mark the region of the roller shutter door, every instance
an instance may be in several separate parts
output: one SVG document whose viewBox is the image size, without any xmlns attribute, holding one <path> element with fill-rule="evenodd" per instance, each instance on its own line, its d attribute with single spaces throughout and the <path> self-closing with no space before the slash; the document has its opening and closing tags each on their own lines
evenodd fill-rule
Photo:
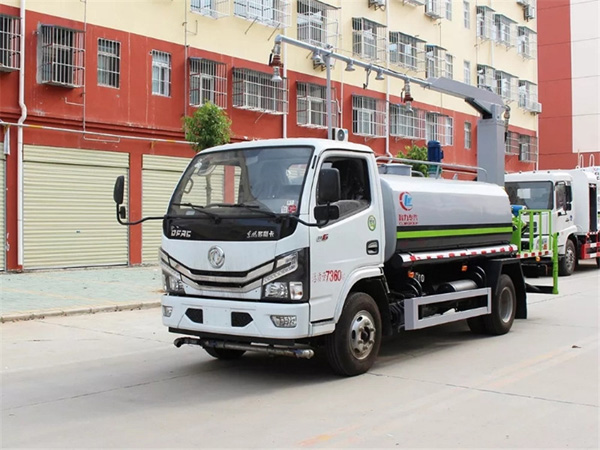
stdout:
<svg viewBox="0 0 600 450">
<path fill-rule="evenodd" d="M 113 199 L 113 188 L 116 177 L 120 175 L 128 175 L 128 154 L 111 152 L 36 146 L 24 146 L 24 268 L 29 269 L 38 268 L 75 267 L 128 264 L 128 227 L 119 225 L 115 217 L 115 205 Z"/>
<path fill-rule="evenodd" d="M 5 199 L 6 195 L 6 188 L 5 184 L 6 176 L 5 174 L 6 170 L 4 150 L 3 144 L 0 142 L 0 187 L 2 190 L 0 197 L 0 231 L 2 238 L 2 246 L 1 244 L 2 251 L 0 257 L 0 271 L 4 271 L 6 266 L 5 262 L 6 250 L 5 246 L 6 244 L 6 236 L 5 232 L 6 228 L 6 216 L 5 207 L 6 203 Z"/>
<path fill-rule="evenodd" d="M 174 189 L 190 159 L 189 158 L 149 155 L 143 155 L 142 206 L 142 217 L 153 216 L 159 216 L 164 215 Z M 147 221 L 143 223 L 142 260 L 143 264 L 156 264 L 158 260 L 158 250 L 160 246 L 162 233 L 162 221 Z"/>
</svg>

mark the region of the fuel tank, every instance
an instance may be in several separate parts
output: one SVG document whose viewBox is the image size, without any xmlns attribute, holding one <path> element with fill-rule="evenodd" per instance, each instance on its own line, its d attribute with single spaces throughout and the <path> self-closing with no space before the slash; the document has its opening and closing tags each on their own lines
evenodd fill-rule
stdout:
<svg viewBox="0 0 600 450">
<path fill-rule="evenodd" d="M 509 243 L 511 239 L 512 229 L 511 211 L 508 196 L 502 187 L 494 184 L 479 182 L 411 177 L 399 175 L 381 174 L 380 179 L 383 197 L 386 241 L 385 250 L 385 260 L 389 260 L 395 252 L 417 252 L 478 247 Z"/>
</svg>

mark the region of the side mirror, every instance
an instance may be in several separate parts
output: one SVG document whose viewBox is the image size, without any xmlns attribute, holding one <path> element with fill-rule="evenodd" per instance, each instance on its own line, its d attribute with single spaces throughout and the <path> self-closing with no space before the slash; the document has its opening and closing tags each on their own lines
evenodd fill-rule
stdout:
<svg viewBox="0 0 600 450">
<path fill-rule="evenodd" d="M 319 177 L 317 191 L 317 203 L 321 205 L 323 204 L 332 203 L 339 201 L 341 196 L 340 179 L 339 170 L 332 168 L 322 168 L 319 174 Z"/>
<path fill-rule="evenodd" d="M 121 205 L 123 203 L 124 193 L 124 176 L 118 176 L 115 182 L 113 196 L 114 200 L 117 205 Z"/>
</svg>

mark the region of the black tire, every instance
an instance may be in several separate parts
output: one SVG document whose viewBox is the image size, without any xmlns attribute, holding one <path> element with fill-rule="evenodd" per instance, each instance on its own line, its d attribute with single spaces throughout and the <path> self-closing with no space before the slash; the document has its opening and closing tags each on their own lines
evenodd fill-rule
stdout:
<svg viewBox="0 0 600 450">
<path fill-rule="evenodd" d="M 472 333 L 477 334 L 485 334 L 486 330 L 482 315 L 477 317 L 475 317 L 467 319 L 467 322 L 470 329 Z"/>
<path fill-rule="evenodd" d="M 210 347 L 204 347 L 205 351 L 211 356 L 218 359 L 225 360 L 234 360 L 239 358 L 246 352 L 243 350 L 229 349 Z"/>
<path fill-rule="evenodd" d="M 563 257 L 559 258 L 559 276 L 570 276 L 574 271 L 576 267 L 577 263 L 577 259 L 575 246 L 573 242 L 569 238 L 565 245 L 565 253 Z"/>
<path fill-rule="evenodd" d="M 600 257 L 597 257 L 596 260 L 596 264 L 598 269 L 600 269 Z"/>
<path fill-rule="evenodd" d="M 382 329 L 380 312 L 374 299 L 367 294 L 360 292 L 353 292 L 347 298 L 340 318 L 333 333 L 326 337 L 325 346 L 328 362 L 335 373 L 344 376 L 354 376 L 367 372 L 372 366 L 377 358 L 382 338 Z"/>
<path fill-rule="evenodd" d="M 497 287 L 492 298 L 492 310 L 491 314 L 482 317 L 483 322 L 486 334 L 493 335 L 502 335 L 507 333 L 511 328 L 515 318 L 517 302 L 515 288 L 511 278 L 507 274 L 502 274 L 499 279 Z"/>
</svg>

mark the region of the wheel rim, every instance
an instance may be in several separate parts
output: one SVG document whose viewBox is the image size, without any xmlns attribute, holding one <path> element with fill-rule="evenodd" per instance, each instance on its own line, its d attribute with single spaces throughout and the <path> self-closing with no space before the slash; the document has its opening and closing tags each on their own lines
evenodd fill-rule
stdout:
<svg viewBox="0 0 600 450">
<path fill-rule="evenodd" d="M 505 287 L 500 294 L 499 299 L 498 305 L 499 309 L 499 316 L 503 323 L 508 323 L 512 316 L 514 304 L 513 303 L 513 296 L 511 290 Z"/>
<path fill-rule="evenodd" d="M 574 270 L 575 260 L 575 254 L 571 247 L 568 247 L 565 253 L 565 265 L 568 271 L 568 272 L 572 272 Z"/>
<path fill-rule="evenodd" d="M 351 324 L 349 344 L 351 352 L 356 358 L 361 360 L 367 358 L 371 353 L 375 343 L 376 330 L 373 317 L 369 312 L 362 310 L 357 313 L 354 317 Z"/>
</svg>

